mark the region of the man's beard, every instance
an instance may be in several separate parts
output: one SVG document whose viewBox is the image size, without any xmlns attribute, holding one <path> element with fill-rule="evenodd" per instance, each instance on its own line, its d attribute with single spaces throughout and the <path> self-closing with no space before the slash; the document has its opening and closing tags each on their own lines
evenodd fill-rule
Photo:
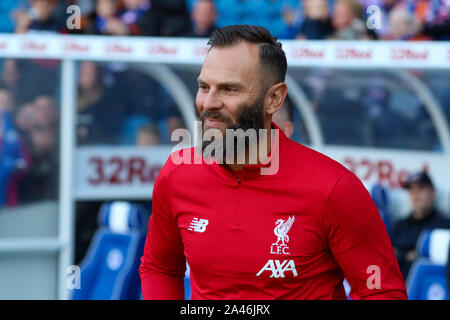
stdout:
<svg viewBox="0 0 450 320">
<path fill-rule="evenodd" d="M 217 150 L 222 153 L 222 159 L 227 159 L 227 149 L 233 148 L 234 152 L 233 153 L 235 158 L 237 157 L 239 144 L 245 145 L 245 150 L 249 150 L 250 144 L 250 140 L 245 134 L 241 140 L 239 140 L 240 135 L 228 142 L 226 131 L 229 129 L 233 131 L 240 129 L 244 132 L 250 129 L 256 131 L 256 144 L 259 144 L 259 130 L 264 128 L 264 96 L 262 95 L 253 104 L 240 104 L 237 109 L 236 123 L 228 116 L 215 109 L 211 110 L 206 110 L 201 115 L 195 107 L 196 116 L 202 122 L 202 134 L 204 135 L 207 130 L 212 129 L 205 125 L 205 118 L 215 119 L 220 121 L 224 121 L 225 127 L 225 132 L 222 132 L 223 136 L 221 141 L 216 141 L 213 139 L 210 141 L 206 141 L 202 140 L 201 150 L 202 154 L 207 147 L 214 143 L 219 146 Z M 219 156 L 215 154 L 215 149 L 212 150 L 211 156 L 216 158 Z"/>
</svg>

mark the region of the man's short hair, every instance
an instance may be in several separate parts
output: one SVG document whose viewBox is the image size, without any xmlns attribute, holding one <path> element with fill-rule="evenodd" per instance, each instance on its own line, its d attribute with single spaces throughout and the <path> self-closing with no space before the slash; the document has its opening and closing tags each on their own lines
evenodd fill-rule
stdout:
<svg viewBox="0 0 450 320">
<path fill-rule="evenodd" d="M 248 41 L 248 42 L 260 45 L 259 52 L 260 64 L 266 73 L 263 78 L 267 78 L 267 74 L 271 75 L 270 81 L 272 81 L 271 85 L 285 81 L 287 66 L 287 61 L 285 53 L 282 48 L 282 44 L 265 28 L 260 26 L 242 25 L 233 25 L 220 28 L 214 31 L 208 42 L 209 50 L 215 47 L 231 47 L 236 45 L 243 41 Z"/>
</svg>

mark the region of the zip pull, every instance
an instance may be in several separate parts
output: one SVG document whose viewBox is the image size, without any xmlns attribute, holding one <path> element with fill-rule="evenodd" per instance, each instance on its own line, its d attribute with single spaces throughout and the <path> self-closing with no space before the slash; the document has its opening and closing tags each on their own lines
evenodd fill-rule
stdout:
<svg viewBox="0 0 450 320">
<path fill-rule="evenodd" d="M 241 177 L 240 179 L 239 177 L 237 183 L 238 181 L 238 185 L 239 185 L 241 181 Z"/>
</svg>

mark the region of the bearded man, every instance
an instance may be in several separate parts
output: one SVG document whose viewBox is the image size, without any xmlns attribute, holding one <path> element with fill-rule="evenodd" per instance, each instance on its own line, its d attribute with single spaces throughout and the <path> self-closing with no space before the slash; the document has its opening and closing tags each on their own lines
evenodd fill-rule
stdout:
<svg viewBox="0 0 450 320">
<path fill-rule="evenodd" d="M 352 289 L 351 297 L 358 299 L 407 299 L 406 290 L 389 237 L 375 205 L 361 182 L 346 168 L 329 158 L 289 139 L 272 121 L 272 117 L 282 106 L 287 94 L 285 79 L 287 62 L 282 46 L 264 27 L 239 25 L 225 27 L 214 31 L 208 43 L 210 47 L 199 74 L 196 102 L 197 115 L 203 126 L 203 134 L 212 137 L 199 146 L 175 151 L 176 157 L 170 157 L 157 177 L 153 193 L 153 209 L 143 256 L 141 260 L 140 273 L 144 299 L 184 299 L 184 277 L 187 261 L 190 267 L 192 299 L 346 299 L 343 281 L 345 276 Z M 174 162 L 174 158 L 185 159 L 187 155 L 193 159 L 199 155 L 207 161 Z M 205 152 L 214 144 L 223 144 L 223 151 Z M 235 130 L 245 134 L 232 135 Z"/>
</svg>

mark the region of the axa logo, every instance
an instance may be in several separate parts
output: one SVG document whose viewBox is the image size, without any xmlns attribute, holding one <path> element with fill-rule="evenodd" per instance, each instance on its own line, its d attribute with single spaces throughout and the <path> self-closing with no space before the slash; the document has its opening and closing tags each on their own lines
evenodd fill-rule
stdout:
<svg viewBox="0 0 450 320">
<path fill-rule="evenodd" d="M 268 271 L 272 272 L 272 273 L 269 278 L 285 278 L 285 273 L 287 272 L 291 272 L 294 277 L 297 277 L 298 275 L 295 265 L 294 260 L 273 260 L 271 259 L 266 263 L 256 275 L 256 276 L 260 276 L 263 272 Z"/>
<path fill-rule="evenodd" d="M 209 223 L 210 222 L 206 219 L 199 219 L 195 217 L 194 217 L 191 222 L 187 230 L 197 232 L 201 232 L 201 233 L 206 231 L 206 227 Z"/>
<path fill-rule="evenodd" d="M 272 243 L 270 253 L 273 254 L 284 254 L 289 255 L 289 248 L 286 244 L 289 242 L 289 238 L 288 233 L 292 226 L 295 220 L 295 216 L 291 216 L 287 220 L 279 219 L 275 222 L 276 226 L 274 229 L 274 233 L 277 237 L 277 241 L 274 243 Z"/>
</svg>

